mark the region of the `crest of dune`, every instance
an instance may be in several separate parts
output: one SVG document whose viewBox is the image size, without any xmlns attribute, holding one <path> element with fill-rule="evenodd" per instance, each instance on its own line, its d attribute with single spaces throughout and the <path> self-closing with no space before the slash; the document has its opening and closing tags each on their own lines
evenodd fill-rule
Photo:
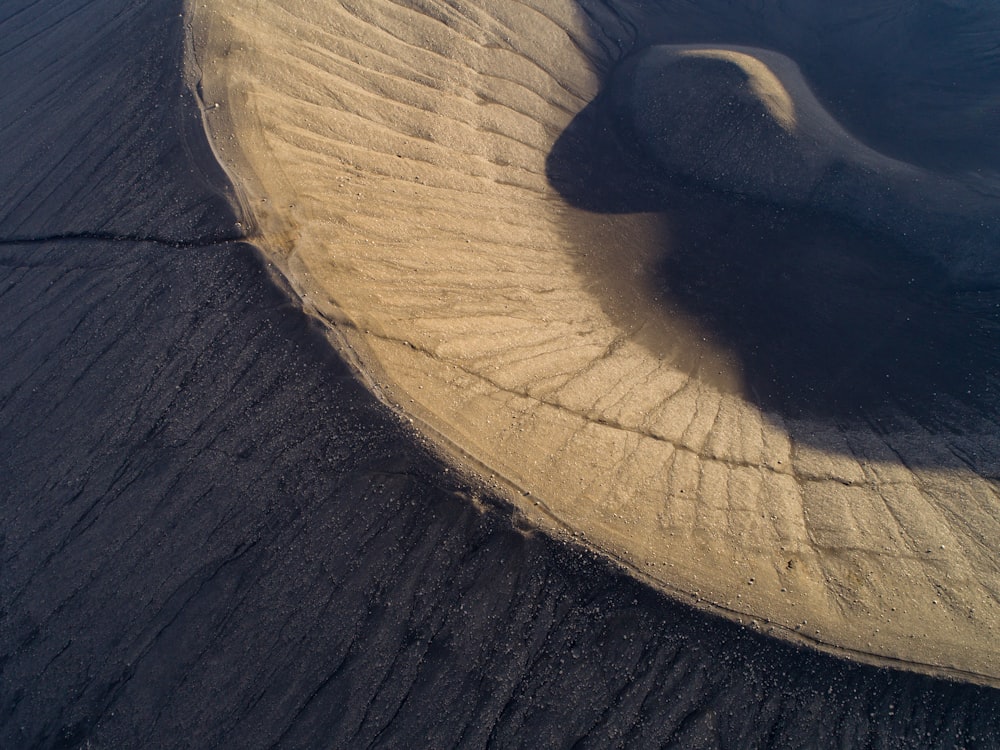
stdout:
<svg viewBox="0 0 1000 750">
<path fill-rule="evenodd" d="M 647 214 L 599 216 L 570 206 L 546 178 L 546 159 L 560 135 L 599 92 L 601 75 L 631 48 L 639 23 L 624 3 L 559 0 L 341 0 L 205 0 L 194 4 L 189 70 L 217 156 L 236 186 L 255 241 L 313 314 L 329 323 L 336 344 L 377 392 L 458 465 L 485 479 L 536 525 L 551 533 L 573 535 L 663 591 L 759 629 L 856 658 L 995 684 L 1000 683 L 1000 507 L 996 486 L 997 426 L 988 413 L 971 418 L 961 430 L 937 430 L 917 420 L 844 423 L 779 413 L 750 398 L 729 348 L 689 321 L 677 336 L 699 342 L 694 361 L 647 343 L 659 319 L 642 311 L 616 316 L 585 267 L 599 242 L 641 245 L 656 221 Z M 771 119 L 791 134 L 805 127 L 800 97 L 788 76 L 749 50 L 698 47 L 679 54 L 738 65 Z M 814 133 L 829 133 L 841 164 L 848 136 L 809 109 Z M 638 256 L 622 261 L 617 305 L 628 307 L 629 284 Z M 881 164 L 859 145 L 864 172 Z M 916 171 L 893 166 L 908 180 Z"/>
<path fill-rule="evenodd" d="M 731 63 L 745 73 L 751 88 L 775 121 L 779 123 L 787 130 L 794 131 L 797 125 L 797 119 L 794 102 L 784 85 L 769 67 L 763 61 L 743 52 L 721 49 L 693 49 L 681 52 L 681 56 L 688 57 L 716 59 Z"/>
</svg>

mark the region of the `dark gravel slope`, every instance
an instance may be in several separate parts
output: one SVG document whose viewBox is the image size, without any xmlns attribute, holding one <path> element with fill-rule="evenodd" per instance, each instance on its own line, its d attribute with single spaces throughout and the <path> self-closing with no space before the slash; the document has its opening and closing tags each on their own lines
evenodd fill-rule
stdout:
<svg viewBox="0 0 1000 750">
<path fill-rule="evenodd" d="M 502 511 L 478 511 L 465 488 L 354 380 L 317 330 L 270 279 L 253 249 L 241 242 L 197 132 L 194 105 L 181 86 L 182 20 L 178 1 L 138 5 L 120 0 L 7 3 L 0 12 L 0 239 L 0 747 L 186 747 L 992 747 L 1000 736 L 999 693 L 851 665 L 773 642 L 663 600 L 585 553 L 519 530 Z"/>
</svg>

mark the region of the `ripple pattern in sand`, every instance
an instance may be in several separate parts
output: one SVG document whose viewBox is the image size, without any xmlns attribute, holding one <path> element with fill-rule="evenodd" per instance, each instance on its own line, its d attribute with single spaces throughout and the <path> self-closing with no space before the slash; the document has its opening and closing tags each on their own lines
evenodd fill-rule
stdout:
<svg viewBox="0 0 1000 750">
<path fill-rule="evenodd" d="M 565 229 L 584 218 L 562 200 L 546 179 L 546 158 L 561 132 L 598 92 L 602 74 L 630 48 L 643 21 L 624 4 L 527 1 L 218 1 L 196 8 L 192 62 L 217 154 L 240 186 L 244 211 L 257 225 L 259 242 L 314 313 L 330 322 L 373 384 L 439 444 L 489 478 L 537 525 L 583 539 L 656 585 L 757 627 L 867 659 L 878 659 L 996 682 L 1000 584 L 996 424 L 989 415 L 968 415 L 961 433 L 900 419 L 889 428 L 791 419 L 762 411 L 738 391 L 671 357 L 654 356 L 633 328 L 612 317 L 580 266 L 589 250 Z M 604 233 L 642 235 L 645 217 L 596 219 Z M 711 363 L 728 359 L 708 343 L 701 357 Z"/>
</svg>

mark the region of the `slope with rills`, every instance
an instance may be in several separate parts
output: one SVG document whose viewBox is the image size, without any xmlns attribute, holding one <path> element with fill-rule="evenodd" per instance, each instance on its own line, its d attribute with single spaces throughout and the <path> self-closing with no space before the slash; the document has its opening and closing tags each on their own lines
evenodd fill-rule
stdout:
<svg viewBox="0 0 1000 750">
<path fill-rule="evenodd" d="M 843 427 L 764 412 L 729 386 L 650 352 L 632 329 L 610 316 L 580 266 L 589 249 L 566 234 L 566 225 L 585 220 L 561 199 L 546 179 L 546 158 L 559 135 L 598 92 L 600 74 L 626 51 L 642 19 L 629 17 L 625 4 L 554 2 L 346 2 L 217 0 L 194 5 L 190 72 L 218 158 L 232 176 L 259 243 L 315 315 L 327 321 L 375 389 L 462 463 L 495 478 L 525 516 L 549 531 L 576 535 L 655 586 L 777 635 L 863 659 L 997 685 L 1000 612 L 995 424 L 987 414 L 963 433 L 932 434 L 919 422 Z M 633 232 L 636 225 L 618 218 L 605 222 L 603 232 Z"/>
</svg>

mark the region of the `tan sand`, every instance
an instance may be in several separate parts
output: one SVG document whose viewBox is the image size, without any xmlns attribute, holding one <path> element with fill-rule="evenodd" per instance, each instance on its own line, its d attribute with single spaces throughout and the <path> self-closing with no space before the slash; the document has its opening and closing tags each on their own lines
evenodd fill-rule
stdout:
<svg viewBox="0 0 1000 750">
<path fill-rule="evenodd" d="M 458 4 L 372 0 L 207 0 L 190 5 L 194 23 L 189 77 L 200 82 L 206 122 L 220 160 L 235 181 L 256 240 L 315 315 L 329 322 L 340 346 L 376 390 L 442 449 L 502 491 L 531 522 L 552 533 L 570 535 L 614 559 L 651 585 L 764 631 L 860 659 L 1000 685 L 1000 515 L 995 477 L 996 425 L 986 421 L 964 434 L 938 437 L 917 424 L 901 424 L 890 433 L 787 422 L 758 408 L 731 389 L 653 354 L 606 312 L 580 268 L 580 249 L 562 229 L 580 216 L 553 191 L 545 176 L 546 157 L 564 127 L 598 92 L 594 67 L 607 63 L 570 0 L 472 0 Z M 772 88 L 781 75 L 757 58 L 759 80 L 778 119 L 791 123 L 796 97 Z M 602 20 L 610 39 L 627 39 L 628 27 L 612 16 Z"/>
</svg>

